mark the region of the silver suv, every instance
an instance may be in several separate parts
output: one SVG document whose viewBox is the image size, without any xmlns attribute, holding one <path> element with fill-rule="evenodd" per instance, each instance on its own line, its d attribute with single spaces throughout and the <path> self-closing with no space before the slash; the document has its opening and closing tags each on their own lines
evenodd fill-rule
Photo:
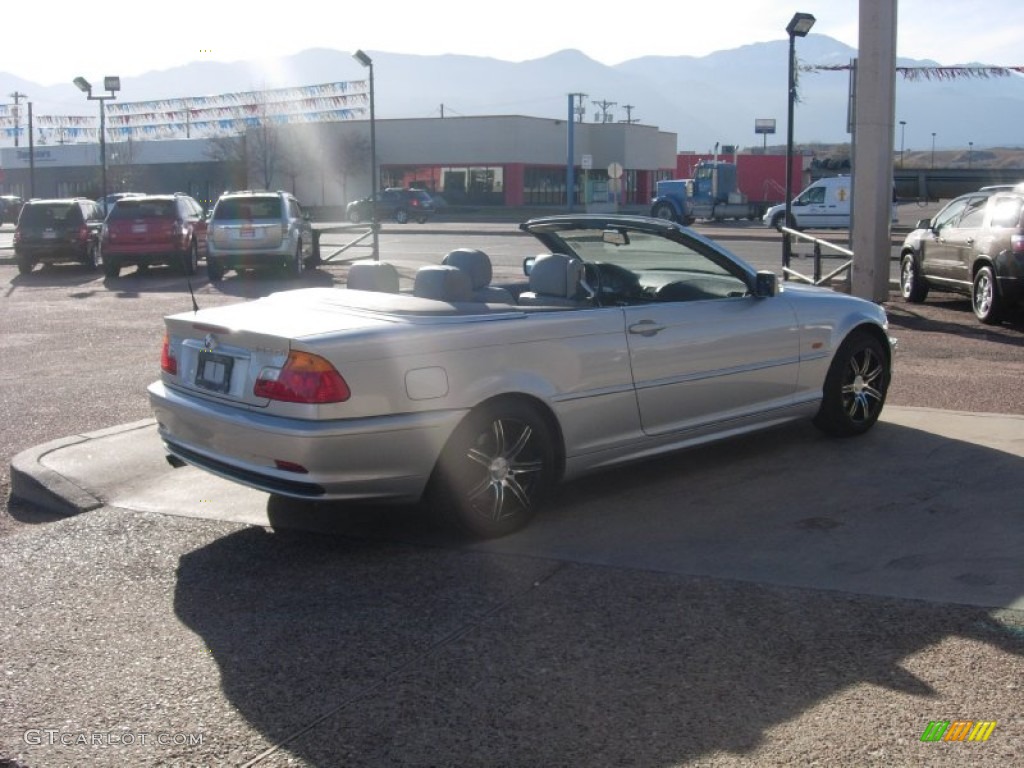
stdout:
<svg viewBox="0 0 1024 768">
<path fill-rule="evenodd" d="M 240 269 L 284 266 L 292 277 L 299 277 L 306 266 L 313 266 L 316 262 L 316 246 L 310 218 L 293 195 L 283 191 L 272 192 L 247 190 L 225 193 L 216 202 L 208 222 L 207 251 L 207 272 L 212 281 L 220 280 L 227 269 Z"/>
</svg>

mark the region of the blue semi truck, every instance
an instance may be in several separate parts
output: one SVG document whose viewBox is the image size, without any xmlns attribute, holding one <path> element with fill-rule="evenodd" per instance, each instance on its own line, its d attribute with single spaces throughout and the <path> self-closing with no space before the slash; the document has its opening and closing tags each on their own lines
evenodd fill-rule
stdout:
<svg viewBox="0 0 1024 768">
<path fill-rule="evenodd" d="M 689 225 L 698 220 L 749 219 L 759 221 L 769 206 L 768 202 L 751 202 L 738 189 L 736 163 L 720 161 L 699 161 L 695 167 L 693 179 L 662 180 L 656 183 L 656 195 L 651 204 L 651 215 Z"/>
</svg>

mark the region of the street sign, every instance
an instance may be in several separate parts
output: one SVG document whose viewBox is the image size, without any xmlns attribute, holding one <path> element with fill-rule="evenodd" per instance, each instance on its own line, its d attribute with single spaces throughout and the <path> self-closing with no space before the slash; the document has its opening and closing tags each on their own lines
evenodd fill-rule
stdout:
<svg viewBox="0 0 1024 768">
<path fill-rule="evenodd" d="M 610 178 L 614 179 L 618 179 L 622 177 L 623 173 L 623 167 L 620 163 L 616 162 L 612 162 L 608 167 L 607 171 Z"/>
<path fill-rule="evenodd" d="M 591 170 L 593 167 L 593 156 L 589 154 L 584 154 L 581 158 L 581 168 L 584 170 Z"/>
</svg>

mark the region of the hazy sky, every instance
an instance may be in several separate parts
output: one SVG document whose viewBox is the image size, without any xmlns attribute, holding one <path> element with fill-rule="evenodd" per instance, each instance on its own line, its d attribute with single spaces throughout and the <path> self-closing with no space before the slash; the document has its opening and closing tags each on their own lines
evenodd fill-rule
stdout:
<svg viewBox="0 0 1024 768">
<path fill-rule="evenodd" d="M 50 0 L 42 2 L 5 2 L 0 20 L 4 33 L 0 51 L 0 69 L 46 86 L 69 81 L 79 74 L 95 83 L 107 75 L 132 76 L 201 60 L 232 61 L 270 58 L 318 47 L 413 54 L 463 54 L 515 61 L 534 59 L 565 49 L 576 49 L 607 65 L 647 55 L 702 55 L 751 43 L 786 38 L 785 27 L 795 11 L 810 12 L 818 19 L 813 31 L 857 47 L 859 4 L 853 0 L 733 0 L 726 2 L 601 3 L 601 7 L 616 7 L 614 14 L 599 10 L 597 3 L 572 0 L 522 0 L 506 3 L 454 0 L 344 0 L 338 3 L 222 0 L 158 4 L 121 0 L 86 3 L 76 0 Z M 1023 66 L 1024 12 L 1018 0 L 987 0 L 983 3 L 942 0 L 900 0 L 898 4 L 898 56 L 957 64 L 973 61 L 994 65 Z M 291 17 L 279 17 L 285 8 Z"/>
</svg>

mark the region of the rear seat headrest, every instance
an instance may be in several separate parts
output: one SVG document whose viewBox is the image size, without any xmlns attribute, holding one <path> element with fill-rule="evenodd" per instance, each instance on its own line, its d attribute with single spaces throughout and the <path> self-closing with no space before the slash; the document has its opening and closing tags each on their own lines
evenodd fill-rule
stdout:
<svg viewBox="0 0 1024 768">
<path fill-rule="evenodd" d="M 473 300 L 473 292 L 472 285 L 469 275 L 457 267 L 447 265 L 423 266 L 416 273 L 413 291 L 414 296 L 448 302 L 464 302 Z"/>
<path fill-rule="evenodd" d="M 491 262 L 486 253 L 478 249 L 460 248 L 449 252 L 443 259 L 442 264 L 456 267 L 465 271 L 470 275 L 473 290 L 478 290 L 489 285 L 493 275 Z"/>
</svg>

